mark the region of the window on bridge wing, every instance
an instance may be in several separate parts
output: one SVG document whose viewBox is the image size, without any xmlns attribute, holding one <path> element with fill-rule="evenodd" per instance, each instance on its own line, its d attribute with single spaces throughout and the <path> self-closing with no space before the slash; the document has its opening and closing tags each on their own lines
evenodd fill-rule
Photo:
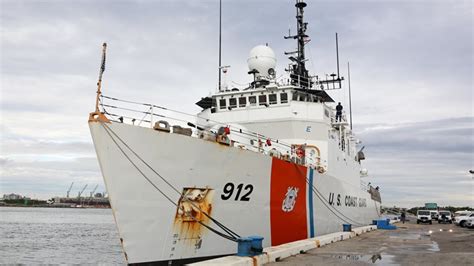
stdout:
<svg viewBox="0 0 474 266">
<path fill-rule="evenodd" d="M 237 99 L 235 98 L 230 98 L 229 101 L 229 107 L 232 108 L 236 108 L 237 106 Z"/>
<path fill-rule="evenodd" d="M 259 105 L 267 105 L 267 95 L 259 95 Z"/>
<path fill-rule="evenodd" d="M 305 102 L 307 98 L 305 94 L 300 94 L 299 97 L 299 101 Z"/>
<path fill-rule="evenodd" d="M 295 92 L 291 95 L 293 95 L 292 98 L 293 101 L 298 101 L 298 99 L 299 93 L 297 92 Z"/>
<path fill-rule="evenodd" d="M 245 107 L 246 105 L 246 97 L 240 97 L 239 100 L 239 107 Z"/>
<path fill-rule="evenodd" d="M 283 105 L 283 103 L 288 103 L 288 94 L 286 93 L 281 93 L 280 96 L 280 101 Z"/>
<path fill-rule="evenodd" d="M 220 109 L 226 109 L 226 99 L 220 99 L 219 102 Z"/>
<path fill-rule="evenodd" d="M 269 104 L 272 105 L 277 104 L 277 95 L 275 94 L 270 94 L 269 97 Z"/>
<path fill-rule="evenodd" d="M 249 96 L 249 105 L 251 106 L 255 106 L 256 104 L 256 96 Z"/>
</svg>

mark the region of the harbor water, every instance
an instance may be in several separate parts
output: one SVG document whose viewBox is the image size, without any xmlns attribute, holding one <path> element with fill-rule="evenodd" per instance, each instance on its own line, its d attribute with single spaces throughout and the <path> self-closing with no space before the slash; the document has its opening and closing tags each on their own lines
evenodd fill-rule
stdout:
<svg viewBox="0 0 474 266">
<path fill-rule="evenodd" d="M 120 244 L 119 237 L 114 221 L 111 209 L 86 209 L 64 208 L 32 208 L 10 207 L 0 207 L 0 264 L 96 264 L 100 263 L 115 264 L 125 264 Z"/>
</svg>

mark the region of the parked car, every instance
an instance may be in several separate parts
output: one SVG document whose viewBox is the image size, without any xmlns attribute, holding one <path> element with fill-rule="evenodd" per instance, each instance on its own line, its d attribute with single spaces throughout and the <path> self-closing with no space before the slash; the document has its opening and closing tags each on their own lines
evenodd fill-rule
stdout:
<svg viewBox="0 0 474 266">
<path fill-rule="evenodd" d="M 461 216 L 463 216 L 468 215 L 472 213 L 472 211 L 469 211 L 466 210 L 462 211 L 457 211 L 454 213 L 454 217 Z"/>
<path fill-rule="evenodd" d="M 474 217 L 469 217 L 466 219 L 465 226 L 466 227 L 472 229 L 474 229 Z"/>
<path fill-rule="evenodd" d="M 431 214 L 429 210 L 418 210 L 417 213 L 417 224 L 423 223 L 427 223 L 432 224 L 432 218 Z"/>
<path fill-rule="evenodd" d="M 460 227 L 465 227 L 466 223 L 468 219 L 469 218 L 474 217 L 474 213 L 467 214 L 467 213 L 464 215 L 463 215 L 455 217 L 455 219 L 454 223 L 457 225 L 462 226 Z"/>
<path fill-rule="evenodd" d="M 439 210 L 438 223 L 452 223 L 453 221 L 452 215 L 450 211 L 441 210 L 440 212 Z"/>
</svg>

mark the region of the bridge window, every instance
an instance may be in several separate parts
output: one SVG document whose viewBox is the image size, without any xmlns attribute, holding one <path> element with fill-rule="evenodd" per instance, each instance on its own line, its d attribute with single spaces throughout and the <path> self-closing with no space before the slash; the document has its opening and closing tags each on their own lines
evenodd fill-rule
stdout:
<svg viewBox="0 0 474 266">
<path fill-rule="evenodd" d="M 287 93 L 281 93 L 280 96 L 280 101 L 283 105 L 283 103 L 288 103 L 288 97 Z"/>
<path fill-rule="evenodd" d="M 220 99 L 219 102 L 220 109 L 226 109 L 226 99 Z"/>
<path fill-rule="evenodd" d="M 249 103 L 251 106 L 255 106 L 256 104 L 256 96 L 249 96 Z"/>
<path fill-rule="evenodd" d="M 240 97 L 239 100 L 239 107 L 245 107 L 246 105 L 246 97 Z"/>
<path fill-rule="evenodd" d="M 275 94 L 270 94 L 269 97 L 269 103 L 270 105 L 277 104 L 277 95 Z"/>
<path fill-rule="evenodd" d="M 259 105 L 267 105 L 267 96 L 265 95 L 259 95 Z"/>
<path fill-rule="evenodd" d="M 299 97 L 299 101 L 305 102 L 306 100 L 306 95 L 304 94 L 300 94 Z"/>
<path fill-rule="evenodd" d="M 229 107 L 232 108 L 236 108 L 237 106 L 237 99 L 235 98 L 230 98 L 229 101 Z"/>
</svg>

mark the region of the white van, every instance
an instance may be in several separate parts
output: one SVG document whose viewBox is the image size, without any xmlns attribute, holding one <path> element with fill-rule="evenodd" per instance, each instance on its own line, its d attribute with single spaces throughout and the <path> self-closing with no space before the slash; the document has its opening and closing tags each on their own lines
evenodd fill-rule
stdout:
<svg viewBox="0 0 474 266">
<path fill-rule="evenodd" d="M 423 223 L 427 223 L 432 224 L 432 219 L 431 215 L 430 210 L 418 210 L 417 213 L 417 224 Z"/>
</svg>

